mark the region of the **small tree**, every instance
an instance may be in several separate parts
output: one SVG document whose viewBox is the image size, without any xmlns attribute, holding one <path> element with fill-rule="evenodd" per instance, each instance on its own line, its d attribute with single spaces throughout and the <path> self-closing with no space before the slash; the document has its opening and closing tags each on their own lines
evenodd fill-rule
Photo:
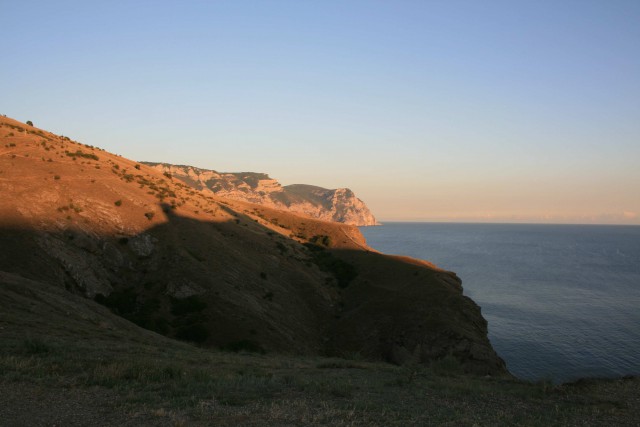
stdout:
<svg viewBox="0 0 640 427">
<path fill-rule="evenodd" d="M 30 126 L 33 126 L 33 122 L 29 120 L 25 122 L 27 123 L 26 124 Z"/>
</svg>

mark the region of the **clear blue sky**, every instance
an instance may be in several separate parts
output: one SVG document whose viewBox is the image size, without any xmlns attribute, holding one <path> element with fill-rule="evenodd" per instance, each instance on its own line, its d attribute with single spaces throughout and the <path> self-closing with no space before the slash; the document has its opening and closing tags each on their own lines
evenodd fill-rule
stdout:
<svg viewBox="0 0 640 427">
<path fill-rule="evenodd" d="M 422 220 L 640 223 L 640 0 L 515 1 L 325 1 L 15 1 L 1 0 L 0 113 L 134 159 L 187 164 L 218 170 L 267 172 L 285 184 L 302 183 L 352 188 L 382 220 Z"/>
</svg>

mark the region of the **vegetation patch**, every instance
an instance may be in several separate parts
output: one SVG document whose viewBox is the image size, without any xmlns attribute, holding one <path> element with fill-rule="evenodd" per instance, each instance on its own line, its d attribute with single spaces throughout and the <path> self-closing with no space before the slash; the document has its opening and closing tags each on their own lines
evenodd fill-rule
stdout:
<svg viewBox="0 0 640 427">
<path fill-rule="evenodd" d="M 186 298 L 170 298 L 171 308 L 171 314 L 175 317 L 171 324 L 175 331 L 175 337 L 181 340 L 197 343 L 202 343 L 206 341 L 210 334 L 209 330 L 206 324 L 206 317 L 202 312 L 207 306 L 206 302 L 202 301 L 197 295 L 193 295 Z"/>
<path fill-rule="evenodd" d="M 135 312 L 138 295 L 134 288 L 129 288 L 119 291 L 114 291 L 106 297 L 101 294 L 95 295 L 95 301 L 107 307 L 116 314 L 125 317 Z"/>
<path fill-rule="evenodd" d="M 77 157 L 86 158 L 94 160 L 99 160 L 99 158 L 97 155 L 90 153 L 86 153 L 81 150 L 77 150 L 76 152 L 65 151 L 66 155 L 73 158 L 74 159 Z"/>
<path fill-rule="evenodd" d="M 315 366 L 319 369 L 367 369 L 364 365 L 356 363 L 352 361 L 343 359 L 334 359 L 336 360 L 331 360 L 319 363 Z"/>
<path fill-rule="evenodd" d="M 43 354 L 51 352 L 51 347 L 41 339 L 36 337 L 27 337 L 23 342 L 23 347 L 26 354 L 33 355 Z"/>
<path fill-rule="evenodd" d="M 321 246 L 311 243 L 306 243 L 305 246 L 309 249 L 312 260 L 320 269 L 322 271 L 329 273 L 335 277 L 340 288 L 346 288 L 358 275 L 356 268 L 351 264 L 335 256 Z"/>
<path fill-rule="evenodd" d="M 181 326 L 176 330 L 175 337 L 180 340 L 192 342 L 197 343 L 203 343 L 209 336 L 209 331 L 205 325 L 201 323 L 194 323 Z"/>
<path fill-rule="evenodd" d="M 138 293 L 132 286 L 122 290 L 116 290 L 107 296 L 100 294 L 96 295 L 95 301 L 107 307 L 114 313 L 146 329 L 152 330 L 165 335 L 168 331 L 168 321 L 160 316 L 161 301 L 155 297 L 146 297 Z"/>
<path fill-rule="evenodd" d="M 279 251 L 281 255 L 286 253 L 288 250 L 288 248 L 281 242 L 276 242 L 276 246 Z"/>
<path fill-rule="evenodd" d="M 337 426 L 472 425 L 516 425 L 537 426 L 560 425 L 638 425 L 637 404 L 639 379 L 599 381 L 580 385 L 542 386 L 513 379 L 465 376 L 441 376 L 424 366 L 402 367 L 363 361 L 361 369 L 348 369 L 353 362 L 335 358 L 330 359 L 268 355 L 245 354 L 247 343 L 235 343 L 227 349 L 238 348 L 239 354 L 199 348 L 146 335 L 88 335 L 82 338 L 70 336 L 61 323 L 48 336 L 46 345 L 55 350 L 32 353 L 25 352 L 24 337 L 4 337 L 0 341 L 0 380 L 13 390 L 38 388 L 41 398 L 59 393 L 64 404 L 43 409 L 43 416 L 59 417 L 78 403 L 70 392 L 74 390 L 95 396 L 96 408 L 105 409 L 102 425 L 122 425 L 122 417 L 138 425 L 333 425 Z M 76 417 L 79 424 L 88 424 Z"/>
<path fill-rule="evenodd" d="M 204 310 L 207 306 L 206 302 L 202 301 L 197 295 L 193 295 L 185 298 L 171 298 L 171 313 L 176 316 L 182 316 L 187 314 L 200 312 Z"/>
<path fill-rule="evenodd" d="M 430 366 L 433 372 L 439 375 L 448 376 L 452 376 L 459 375 L 463 373 L 463 369 L 461 364 L 459 360 L 452 355 L 450 353 L 444 357 L 439 359 L 432 362 Z"/>
<path fill-rule="evenodd" d="M 185 249 L 188 254 L 195 259 L 200 262 L 203 262 L 207 259 L 195 251 L 187 247 Z"/>
<path fill-rule="evenodd" d="M 77 213 L 79 213 L 83 211 L 83 209 L 79 206 L 75 205 L 72 203 L 68 204 L 70 205 L 66 205 L 58 207 L 57 210 L 59 212 L 65 212 L 71 210 L 72 210 Z"/>
<path fill-rule="evenodd" d="M 238 353 L 239 352 L 246 352 L 251 353 L 266 354 L 266 350 L 265 350 L 257 343 L 251 340 L 241 340 L 235 341 L 230 343 L 223 347 L 224 350 Z"/>
<path fill-rule="evenodd" d="M 318 246 L 329 248 L 332 244 L 332 240 L 331 240 L 330 236 L 324 235 L 316 235 L 309 239 L 309 242 Z"/>
</svg>

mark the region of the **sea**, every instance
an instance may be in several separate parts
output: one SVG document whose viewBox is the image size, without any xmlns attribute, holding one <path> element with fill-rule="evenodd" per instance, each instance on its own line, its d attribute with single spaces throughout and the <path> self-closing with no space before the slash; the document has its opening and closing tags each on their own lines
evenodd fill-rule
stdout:
<svg viewBox="0 0 640 427">
<path fill-rule="evenodd" d="M 370 246 L 384 253 L 405 255 L 430 261 L 440 267 L 455 272 L 462 280 L 464 293 L 479 305 L 489 326 L 489 338 L 495 350 L 505 361 L 510 372 L 519 378 L 531 381 L 571 382 L 581 378 L 616 377 L 640 374 L 640 226 L 431 223 L 406 223 L 389 223 L 376 227 L 361 227 L 362 232 Z"/>
</svg>

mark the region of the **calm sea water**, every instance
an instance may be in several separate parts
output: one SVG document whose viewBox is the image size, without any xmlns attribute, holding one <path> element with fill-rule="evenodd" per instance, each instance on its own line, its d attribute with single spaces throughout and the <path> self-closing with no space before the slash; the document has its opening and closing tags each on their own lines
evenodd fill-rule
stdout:
<svg viewBox="0 0 640 427">
<path fill-rule="evenodd" d="M 463 281 L 464 292 L 481 306 L 483 315 L 489 321 L 489 337 L 494 347 L 513 374 L 522 379 L 563 382 L 585 377 L 607 377 L 640 374 L 640 227 L 628 226 L 538 225 L 514 224 L 388 223 L 379 227 L 360 228 L 371 247 L 386 253 L 406 255 L 431 261 L 440 267 L 456 272 Z"/>
</svg>

